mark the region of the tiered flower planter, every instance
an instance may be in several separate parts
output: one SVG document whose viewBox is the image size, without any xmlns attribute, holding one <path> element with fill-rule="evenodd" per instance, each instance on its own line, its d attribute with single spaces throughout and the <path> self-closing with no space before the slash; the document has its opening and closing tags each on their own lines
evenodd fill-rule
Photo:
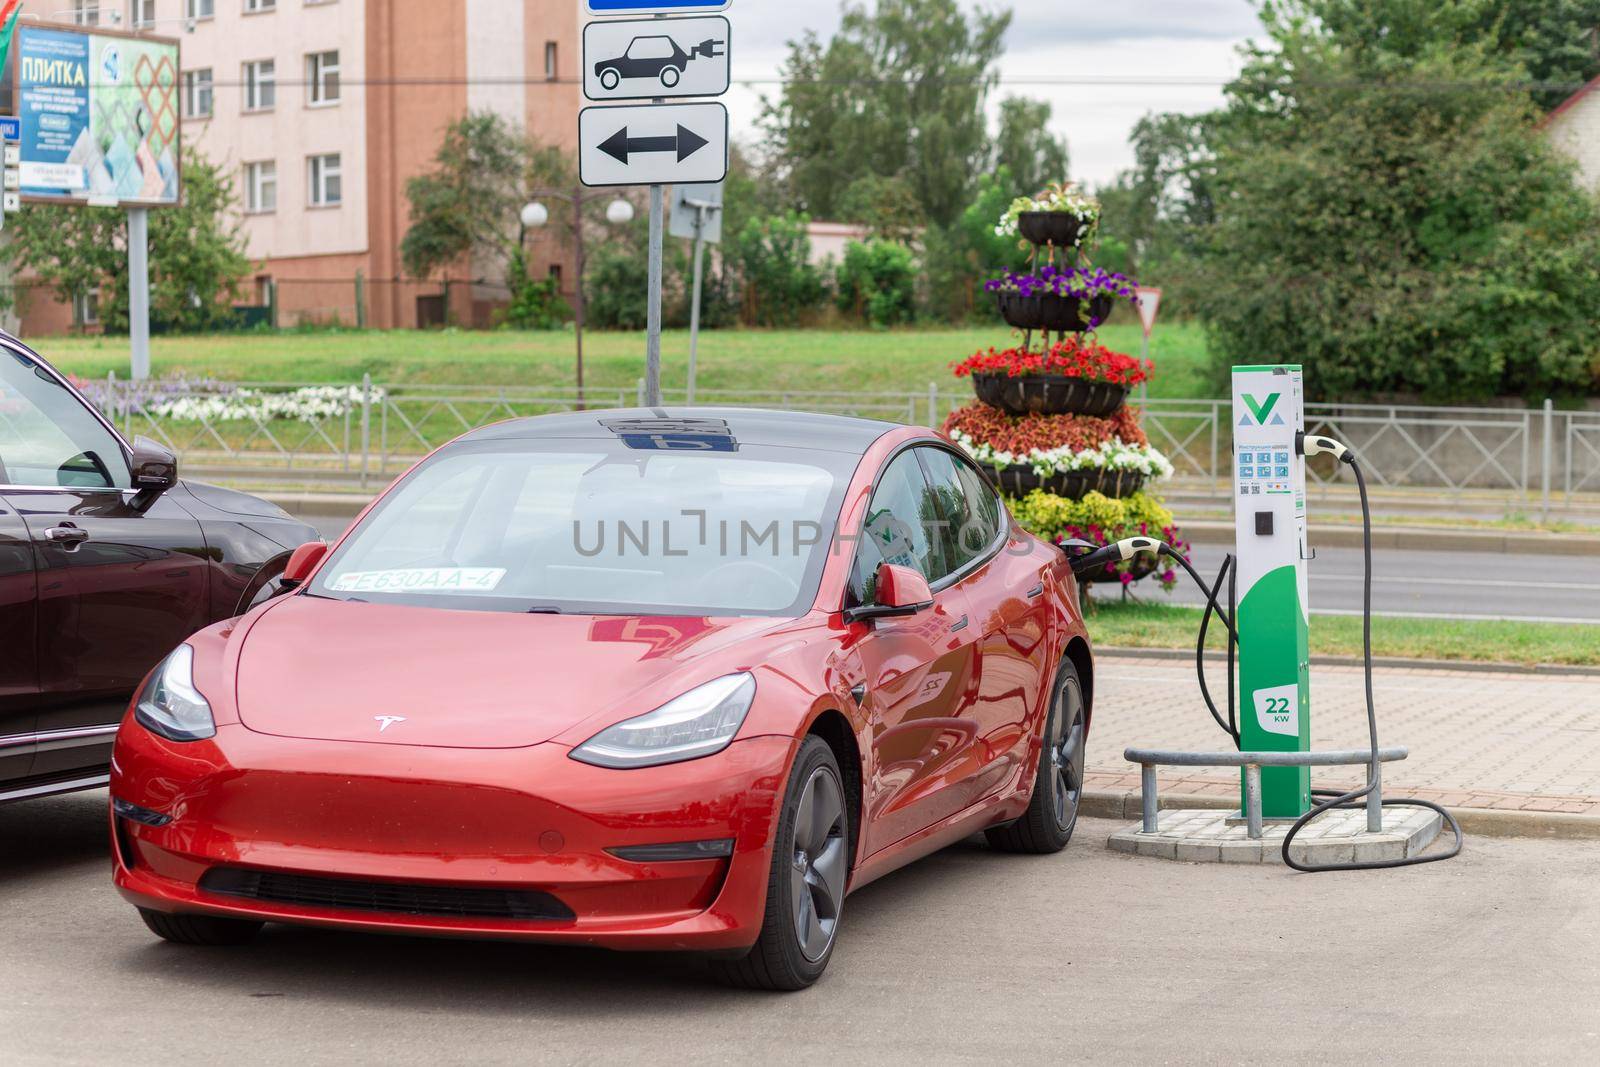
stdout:
<svg viewBox="0 0 1600 1067">
<path fill-rule="evenodd" d="M 1092 336 L 1122 298 L 1133 298 L 1133 285 L 1126 278 L 1080 266 L 1082 248 L 1098 224 L 1098 205 L 1059 185 L 1036 200 L 1018 201 L 1002 221 L 1000 233 L 1015 232 L 1032 247 L 1034 270 L 1027 274 L 1008 273 L 988 284 L 1004 322 L 1023 333 L 1021 347 L 978 354 L 955 367 L 958 376 L 971 376 L 978 405 L 956 409 L 945 422 L 945 432 L 989 471 L 1019 520 L 1042 536 L 1079 538 L 1103 544 L 1142 533 L 1181 544 L 1172 516 L 1145 490 L 1173 470 L 1164 456 L 1150 446 L 1134 411 L 1126 406 L 1129 390 L 1148 376 L 1150 366 L 1099 345 Z M 1176 576 L 1155 556 L 1145 554 L 1128 563 L 1114 564 L 1085 581 L 1128 584 L 1154 576 L 1169 587 Z M 1031 210 L 1044 202 L 1052 210 Z"/>
<path fill-rule="evenodd" d="M 1128 387 L 1123 384 L 1055 374 L 1012 376 L 1001 373 L 975 373 L 971 376 L 978 401 L 1013 415 L 1073 413 L 1103 418 L 1118 410 L 1126 400 Z"/>
</svg>

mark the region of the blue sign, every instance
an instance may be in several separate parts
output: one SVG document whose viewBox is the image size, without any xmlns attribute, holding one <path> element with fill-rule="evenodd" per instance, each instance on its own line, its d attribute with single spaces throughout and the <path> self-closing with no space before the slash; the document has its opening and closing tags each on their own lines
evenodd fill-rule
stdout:
<svg viewBox="0 0 1600 1067">
<path fill-rule="evenodd" d="M 21 126 L 20 119 L 15 116 L 0 116 L 0 141 L 9 142 L 18 142 L 21 137 Z"/>
<path fill-rule="evenodd" d="M 591 15 L 623 15 L 675 14 L 722 11 L 730 6 L 731 0 L 585 0 L 586 12 Z"/>
<path fill-rule="evenodd" d="M 80 145 L 88 140 L 90 121 L 89 94 L 89 38 L 81 33 L 31 29 L 20 35 L 18 105 L 24 161 L 23 192 L 34 195 L 80 195 L 88 190 L 88 177 Z"/>
</svg>

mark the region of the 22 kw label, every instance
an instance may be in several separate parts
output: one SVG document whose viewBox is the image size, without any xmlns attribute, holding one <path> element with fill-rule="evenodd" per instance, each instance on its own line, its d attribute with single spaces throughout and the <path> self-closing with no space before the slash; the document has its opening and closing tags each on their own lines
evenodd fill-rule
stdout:
<svg viewBox="0 0 1600 1067">
<path fill-rule="evenodd" d="M 1299 688 L 1297 683 L 1254 690 L 1253 697 L 1259 728 L 1270 733 L 1298 737 L 1300 730 Z"/>
</svg>

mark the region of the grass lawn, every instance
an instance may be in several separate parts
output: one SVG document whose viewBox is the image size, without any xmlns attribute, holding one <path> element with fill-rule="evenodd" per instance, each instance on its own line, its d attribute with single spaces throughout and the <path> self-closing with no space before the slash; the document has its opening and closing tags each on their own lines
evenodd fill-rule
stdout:
<svg viewBox="0 0 1600 1067">
<path fill-rule="evenodd" d="M 157 337 L 151 340 L 154 374 L 258 382 L 357 383 L 366 372 L 379 384 L 524 386 L 565 393 L 573 389 L 573 332 L 357 331 Z M 970 391 L 950 375 L 948 365 L 982 348 L 1012 343 L 1009 327 L 875 331 L 717 329 L 701 334 L 696 385 L 703 389 L 896 392 L 925 395 L 930 381 L 947 394 Z M 1157 371 L 1149 392 L 1156 397 L 1209 396 L 1205 336 L 1199 325 L 1169 324 L 1158 327 L 1151 344 Z M 588 331 L 585 336 L 586 380 L 595 389 L 631 390 L 643 372 L 644 334 Z M 128 346 L 124 337 L 50 337 L 33 341 L 41 354 L 67 372 L 102 379 L 111 370 L 124 380 L 129 372 Z M 685 385 L 688 332 L 669 331 L 663 339 L 663 387 L 671 390 Z M 1139 326 L 1117 323 L 1099 331 L 1102 342 L 1133 355 L 1139 353 Z"/>
<path fill-rule="evenodd" d="M 1600 665 L 1600 626 L 1571 626 L 1545 623 L 1462 621 L 1379 617 L 1373 620 L 1374 656 L 1523 664 Z M 1199 609 L 1159 605 L 1113 602 L 1098 603 L 1087 621 L 1092 639 L 1100 646 L 1194 649 L 1200 615 Z M 1361 656 L 1362 650 L 1361 618 L 1338 616 L 1314 616 L 1309 634 L 1313 655 Z M 1208 638 L 1211 648 L 1226 649 L 1222 628 L 1214 620 Z"/>
</svg>

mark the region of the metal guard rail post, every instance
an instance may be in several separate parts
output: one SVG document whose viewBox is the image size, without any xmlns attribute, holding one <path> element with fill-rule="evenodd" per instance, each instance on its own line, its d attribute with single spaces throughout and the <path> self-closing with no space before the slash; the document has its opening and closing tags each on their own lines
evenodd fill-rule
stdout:
<svg viewBox="0 0 1600 1067">
<path fill-rule="evenodd" d="M 1407 747 L 1391 746 L 1378 749 L 1378 764 L 1373 763 L 1371 749 L 1359 749 L 1312 752 L 1221 752 L 1195 753 L 1131 748 L 1125 749 L 1124 758 L 1141 766 L 1141 792 L 1144 833 L 1158 833 L 1157 766 L 1242 766 L 1245 770 L 1245 813 L 1249 838 L 1257 840 L 1263 837 L 1263 819 L 1261 810 L 1260 769 L 1264 766 L 1320 766 L 1369 765 L 1374 787 L 1366 802 L 1368 832 L 1378 833 L 1382 828 L 1380 763 L 1404 760 L 1409 755 Z"/>
</svg>

